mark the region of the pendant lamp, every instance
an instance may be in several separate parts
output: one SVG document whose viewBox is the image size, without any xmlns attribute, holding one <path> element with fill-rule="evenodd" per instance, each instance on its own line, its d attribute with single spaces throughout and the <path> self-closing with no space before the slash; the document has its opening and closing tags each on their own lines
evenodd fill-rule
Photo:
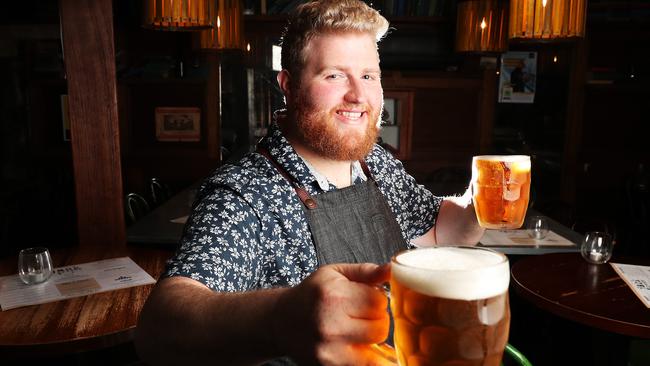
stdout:
<svg viewBox="0 0 650 366">
<path fill-rule="evenodd" d="M 177 31 L 193 31 L 212 28 L 212 25 L 209 10 L 209 0 L 143 0 L 144 8 L 143 27 L 156 30 Z"/>
<path fill-rule="evenodd" d="M 455 47 L 457 52 L 468 52 L 501 53 L 506 51 L 507 47 L 507 8 L 505 0 L 468 0 L 458 2 L 457 13 L 457 23 Z"/>
<path fill-rule="evenodd" d="M 511 0 L 510 7 L 509 34 L 509 38 L 548 40 L 567 38 L 584 37 L 586 20 L 586 12 L 587 0 Z"/>
<path fill-rule="evenodd" d="M 200 49 L 213 49 L 217 50 L 226 49 L 244 49 L 243 14 L 243 5 L 241 0 L 209 0 L 209 7 L 212 18 L 213 28 L 200 32 L 197 36 Z"/>
</svg>

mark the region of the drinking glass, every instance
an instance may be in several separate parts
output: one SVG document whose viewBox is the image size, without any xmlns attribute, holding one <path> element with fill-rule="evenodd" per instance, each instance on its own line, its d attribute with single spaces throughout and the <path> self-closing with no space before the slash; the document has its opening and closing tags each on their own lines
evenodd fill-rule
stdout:
<svg viewBox="0 0 650 366">
<path fill-rule="evenodd" d="M 529 218 L 528 227 L 529 235 L 533 238 L 537 240 L 544 239 L 548 235 L 549 229 L 549 224 L 547 219 L 543 216 L 533 216 Z"/>
<path fill-rule="evenodd" d="M 531 165 L 529 156 L 521 155 L 484 155 L 482 156 L 474 156 L 472 162 L 472 182 L 473 202 L 478 221 L 481 226 L 488 229 L 519 229 L 523 224 L 529 201 L 531 178 Z"/>
<path fill-rule="evenodd" d="M 485 248 L 469 247 L 448 247 L 443 246 L 408 250 L 397 254 L 391 261 L 390 302 L 395 325 L 393 357 L 385 357 L 391 361 L 396 354 L 400 366 L 429 366 L 447 364 L 462 365 L 467 364 L 500 365 L 509 334 L 510 316 L 508 289 L 510 275 L 508 260 L 505 255 Z M 384 355 L 391 353 L 384 348 Z"/>
<path fill-rule="evenodd" d="M 611 258 L 613 251 L 613 243 L 612 238 L 608 233 L 592 231 L 594 232 L 587 232 L 582 242 L 581 249 L 581 254 L 586 261 L 593 264 L 602 264 L 607 262 Z"/>
<path fill-rule="evenodd" d="M 52 260 L 48 249 L 43 247 L 34 247 L 21 250 L 19 254 L 18 267 L 19 276 L 24 283 L 30 285 L 44 282 L 49 279 L 53 272 Z"/>
</svg>

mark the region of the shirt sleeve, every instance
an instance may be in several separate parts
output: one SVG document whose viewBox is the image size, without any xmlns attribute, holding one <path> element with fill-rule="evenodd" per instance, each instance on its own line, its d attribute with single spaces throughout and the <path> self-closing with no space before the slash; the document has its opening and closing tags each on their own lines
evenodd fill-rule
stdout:
<svg viewBox="0 0 650 366">
<path fill-rule="evenodd" d="M 422 185 L 418 184 L 412 176 L 406 172 L 401 162 L 377 145 L 368 159 L 368 163 L 373 166 L 380 189 L 385 196 L 400 226 L 403 236 L 409 241 L 424 234 L 434 226 L 443 198 L 436 196 Z"/>
<path fill-rule="evenodd" d="M 435 225 L 439 211 L 443 198 L 436 196 L 430 191 L 422 185 L 417 183 L 415 179 L 402 168 L 402 176 L 406 184 L 409 195 L 404 204 L 407 207 L 404 213 L 407 217 L 407 221 L 411 223 L 408 232 L 408 238 L 413 239 L 422 235 L 429 231 Z"/>
<path fill-rule="evenodd" d="M 260 230 L 260 223 L 252 207 L 239 194 L 224 186 L 203 188 L 185 227 L 179 248 L 173 257 L 167 264 L 163 277 L 182 276 L 191 278 L 204 284 L 213 290 L 229 292 L 244 291 L 255 287 L 261 268 L 258 252 L 260 248 L 258 234 Z"/>
</svg>

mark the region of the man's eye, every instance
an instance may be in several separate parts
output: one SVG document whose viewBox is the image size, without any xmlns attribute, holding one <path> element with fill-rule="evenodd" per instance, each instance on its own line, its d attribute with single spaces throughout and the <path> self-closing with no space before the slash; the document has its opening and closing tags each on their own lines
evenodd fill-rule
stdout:
<svg viewBox="0 0 650 366">
<path fill-rule="evenodd" d="M 326 77 L 329 79 L 338 79 L 342 78 L 342 75 L 338 74 L 331 74 Z"/>
</svg>

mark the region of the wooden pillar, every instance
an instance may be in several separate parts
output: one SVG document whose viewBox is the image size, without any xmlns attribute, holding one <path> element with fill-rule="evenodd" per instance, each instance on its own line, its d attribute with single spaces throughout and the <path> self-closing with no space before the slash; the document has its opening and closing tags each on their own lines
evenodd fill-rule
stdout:
<svg viewBox="0 0 650 366">
<path fill-rule="evenodd" d="M 215 51 L 209 50 L 206 57 L 209 69 L 208 79 L 206 85 L 206 133 L 208 152 L 208 158 L 220 161 L 221 153 L 221 144 L 219 135 L 221 114 L 220 79 L 220 55 Z"/>
<path fill-rule="evenodd" d="M 64 56 L 68 87 L 74 173 L 79 241 L 80 246 L 103 245 L 111 246 L 124 245 L 126 241 L 120 156 L 118 112 L 117 106 L 112 7 L 112 0 L 60 0 L 59 4 Z"/>
<path fill-rule="evenodd" d="M 481 154 L 487 154 L 491 152 L 493 148 L 493 133 L 497 94 L 496 89 L 497 80 L 496 75 L 496 69 L 487 67 L 482 70 L 483 74 L 479 105 L 479 146 Z"/>
<path fill-rule="evenodd" d="M 582 146 L 583 117 L 584 113 L 584 99 L 586 64 L 586 44 L 584 39 L 579 39 L 572 49 L 568 91 L 565 140 L 564 144 L 562 164 L 561 191 L 561 199 L 575 208 L 576 198 L 576 180 L 579 169 L 583 169 L 579 156 Z"/>
</svg>

